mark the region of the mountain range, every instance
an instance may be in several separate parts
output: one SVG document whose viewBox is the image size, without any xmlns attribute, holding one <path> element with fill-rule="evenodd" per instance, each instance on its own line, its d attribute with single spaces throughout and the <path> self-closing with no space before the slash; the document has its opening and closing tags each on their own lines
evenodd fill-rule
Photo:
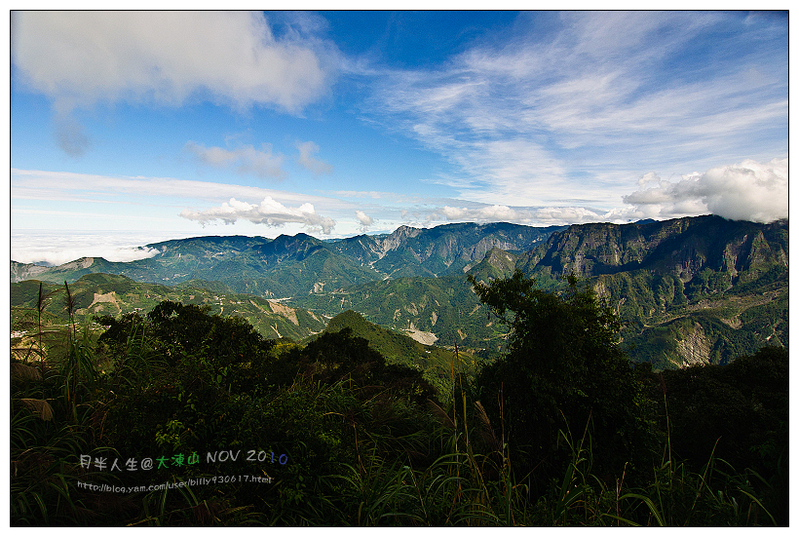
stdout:
<svg viewBox="0 0 799 537">
<path fill-rule="evenodd" d="M 650 362 L 657 368 L 678 367 L 697 362 L 724 363 L 767 344 L 787 345 L 788 273 L 788 220 L 764 224 L 704 216 L 623 224 L 600 223 L 540 228 L 506 223 L 481 224 L 461 223 L 422 229 L 403 226 L 391 233 L 325 241 L 303 234 L 272 239 L 260 237 L 202 237 L 149 244 L 147 248 L 157 251 L 153 257 L 124 263 L 86 257 L 52 268 L 11 261 L 12 288 L 27 279 L 59 284 L 76 282 L 85 275 L 103 273 L 173 289 L 209 289 L 233 295 L 250 295 L 252 300 L 308 313 L 320 321 L 352 309 L 376 325 L 403 332 L 426 344 L 466 347 L 486 359 L 500 353 L 507 329 L 495 323 L 477 300 L 466 279 L 467 273 L 484 280 L 506 277 L 518 269 L 535 278 L 542 287 L 554 290 L 563 285 L 562 277 L 574 271 L 611 302 L 624 321 L 623 339 L 633 360 Z M 308 322 L 305 336 L 322 330 L 317 324 Z M 261 331 L 271 338 L 276 330 L 265 330 Z M 302 336 L 295 330 L 288 338 Z"/>
<path fill-rule="evenodd" d="M 344 288 L 374 280 L 404 276 L 432 277 L 461 272 L 463 268 L 481 260 L 487 252 L 496 247 L 520 253 L 547 239 L 552 233 L 566 227 L 539 228 L 503 223 L 481 225 L 465 223 L 445 225 L 430 229 L 420 229 L 402 226 L 389 235 L 364 235 L 333 241 L 323 241 L 302 233 L 292 236 L 281 235 L 274 239 L 241 236 L 205 237 L 168 241 L 146 245 L 147 249 L 158 251 L 155 256 L 130 262 L 110 262 L 102 258 L 86 257 L 55 267 L 47 267 L 11 262 L 11 282 L 34 278 L 55 283 L 71 282 L 85 274 L 100 272 L 127 276 L 137 281 L 172 285 L 192 280 L 218 281 L 227 284 L 233 291 L 271 298 L 283 298 Z"/>
</svg>

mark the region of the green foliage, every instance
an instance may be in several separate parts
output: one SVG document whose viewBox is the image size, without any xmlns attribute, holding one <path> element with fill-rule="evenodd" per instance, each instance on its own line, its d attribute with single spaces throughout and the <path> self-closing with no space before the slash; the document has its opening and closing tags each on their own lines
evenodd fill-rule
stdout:
<svg viewBox="0 0 799 537">
<path fill-rule="evenodd" d="M 619 321 L 607 303 L 598 299 L 592 289 L 580 287 L 575 276 L 568 278 L 568 288 L 559 294 L 544 292 L 536 287 L 536 282 L 517 271 L 512 278 L 485 283 L 471 279 L 477 294 L 501 320 L 512 328 L 507 355 L 482 369 L 476 379 L 476 386 L 485 407 L 495 420 L 504 414 L 507 434 L 516 454 L 525 453 L 525 464 L 517 466 L 517 470 L 537 471 L 545 482 L 560 466 L 563 453 L 559 448 L 559 429 L 572 423 L 591 423 L 591 432 L 602 471 L 610 475 L 620 470 L 625 462 L 646 463 L 648 449 L 653 443 L 650 406 L 643 394 L 643 388 L 626 356 L 618 346 Z"/>
<path fill-rule="evenodd" d="M 423 377 L 421 371 L 400 364 L 388 364 L 384 356 L 372 348 L 368 340 L 354 336 L 351 328 L 345 328 L 336 332 L 327 332 L 312 341 L 303 349 L 295 348 L 283 355 L 276 365 L 276 368 L 295 375 L 299 373 L 328 384 L 347 379 L 361 387 L 365 394 L 370 394 L 377 390 L 390 389 L 421 403 L 436 395 L 436 391 Z"/>
</svg>

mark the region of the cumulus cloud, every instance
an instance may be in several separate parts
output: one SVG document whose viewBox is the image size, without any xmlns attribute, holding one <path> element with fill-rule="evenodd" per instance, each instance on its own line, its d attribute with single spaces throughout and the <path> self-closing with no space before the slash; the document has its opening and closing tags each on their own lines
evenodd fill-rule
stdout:
<svg viewBox="0 0 799 537">
<path fill-rule="evenodd" d="M 625 211 L 613 210 L 604 212 L 584 207 L 546 207 L 537 209 L 532 212 L 532 219 L 536 222 L 543 225 L 566 225 L 576 223 L 611 222 L 618 223 L 622 223 L 637 219 L 631 211 Z"/>
<path fill-rule="evenodd" d="M 575 223 L 606 222 L 624 223 L 639 218 L 631 208 L 606 211 L 577 206 L 521 207 L 511 207 L 500 205 L 488 206 L 467 208 L 447 206 L 434 210 L 428 217 L 428 221 L 438 221 L 444 219 L 450 221 L 462 221 L 485 222 L 505 221 L 530 225 L 565 225 Z"/>
<path fill-rule="evenodd" d="M 280 154 L 273 154 L 271 145 L 266 143 L 262 144 L 261 149 L 257 149 L 251 145 L 246 144 L 233 149 L 226 149 L 219 147 L 213 147 L 207 148 L 201 144 L 190 141 L 185 144 L 184 149 L 192 153 L 203 163 L 220 168 L 234 168 L 238 174 L 252 174 L 264 178 L 284 178 L 286 174 L 282 167 L 284 160 L 284 156 Z"/>
<path fill-rule="evenodd" d="M 644 216 L 656 218 L 666 218 L 711 213 L 730 219 L 768 222 L 788 217 L 788 159 L 774 159 L 763 164 L 749 159 L 738 164 L 716 167 L 705 172 L 683 175 L 679 181 L 673 182 L 662 179 L 653 173 L 646 174 L 639 181 L 640 190 L 622 198 L 624 202 L 631 205 Z"/>
<path fill-rule="evenodd" d="M 447 220 L 454 220 L 465 219 L 469 213 L 469 209 L 465 208 L 452 207 L 448 206 L 444 206 L 441 210 L 441 212 Z"/>
<path fill-rule="evenodd" d="M 355 210 L 356 218 L 359 222 L 359 226 L 362 231 L 366 231 L 372 225 L 373 225 L 375 220 L 364 212 L 360 210 Z"/>
<path fill-rule="evenodd" d="M 16 70 L 15 79 L 29 89 L 45 95 L 51 100 L 57 120 L 68 125 L 71 112 L 77 108 L 88 109 L 97 103 L 140 102 L 177 107 L 190 99 L 202 99 L 244 110 L 254 105 L 268 106 L 292 114 L 298 114 L 328 90 L 338 54 L 334 46 L 306 32 L 318 32 L 316 27 L 295 24 L 277 39 L 265 15 L 253 12 L 174 11 L 29 11 L 12 13 L 12 59 Z M 63 137 L 71 132 L 60 126 L 58 136 L 67 150 L 81 141 Z"/>
<path fill-rule="evenodd" d="M 374 219 L 370 216 L 360 210 L 356 210 L 356 217 L 361 225 L 368 226 L 374 224 Z"/>
<path fill-rule="evenodd" d="M 303 167 L 316 175 L 331 173 L 333 169 L 332 165 L 315 158 L 314 155 L 319 152 L 319 146 L 311 141 L 302 143 L 297 142 L 296 146 L 300 153 L 298 159 L 298 163 Z"/>
<path fill-rule="evenodd" d="M 181 217 L 199 222 L 204 226 L 219 219 L 226 224 L 234 224 L 238 219 L 247 220 L 256 224 L 279 227 L 287 223 L 300 223 L 313 232 L 319 230 L 325 234 L 330 234 L 332 229 L 335 225 L 335 221 L 330 218 L 316 214 L 313 204 L 305 203 L 298 207 L 288 207 L 267 196 L 260 204 L 256 205 L 231 198 L 229 202 L 225 202 L 220 206 L 201 211 L 193 211 L 186 209 L 179 213 Z"/>
</svg>

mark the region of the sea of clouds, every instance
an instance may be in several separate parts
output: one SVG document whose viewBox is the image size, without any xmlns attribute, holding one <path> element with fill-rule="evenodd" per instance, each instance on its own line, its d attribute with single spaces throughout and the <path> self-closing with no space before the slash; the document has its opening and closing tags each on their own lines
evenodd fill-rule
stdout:
<svg viewBox="0 0 799 537">
<path fill-rule="evenodd" d="M 158 254 L 158 249 L 148 247 L 145 245 L 173 239 L 186 238 L 191 235 L 185 233 L 141 231 L 68 231 L 58 232 L 38 230 L 13 230 L 11 234 L 11 260 L 19 262 L 56 266 L 83 257 L 102 257 L 109 261 L 125 262 L 152 257 Z"/>
</svg>

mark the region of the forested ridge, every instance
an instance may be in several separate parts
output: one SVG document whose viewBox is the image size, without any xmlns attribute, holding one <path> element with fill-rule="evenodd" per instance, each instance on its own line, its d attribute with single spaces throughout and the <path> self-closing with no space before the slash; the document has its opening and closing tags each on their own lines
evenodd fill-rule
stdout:
<svg viewBox="0 0 799 537">
<path fill-rule="evenodd" d="M 787 525 L 788 353 L 783 346 L 767 346 L 722 365 L 703 364 L 655 373 L 649 363 L 632 363 L 619 337 L 623 326 L 616 307 L 573 272 L 558 285 L 538 282 L 518 270 L 501 279 L 468 278 L 473 290 L 496 324 L 505 326 L 509 335 L 500 357 L 474 364 L 455 347 L 449 350 L 449 375 L 437 374 L 438 386 L 423 369 L 391 361 L 352 329 L 375 330 L 351 317 L 304 344 L 285 338 L 267 339 L 241 316 L 210 312 L 210 306 L 163 300 L 147 310 L 78 319 L 79 299 L 67 283 L 59 295 L 39 285 L 23 323 L 27 334 L 11 341 L 11 521 L 13 525 L 292 525 L 331 526 L 354 525 L 571 525 Z M 59 330 L 46 322 L 56 312 L 67 320 Z M 439 372 L 447 363 L 438 355 L 435 366 Z M 384 348 L 405 344 L 388 338 Z"/>
</svg>

